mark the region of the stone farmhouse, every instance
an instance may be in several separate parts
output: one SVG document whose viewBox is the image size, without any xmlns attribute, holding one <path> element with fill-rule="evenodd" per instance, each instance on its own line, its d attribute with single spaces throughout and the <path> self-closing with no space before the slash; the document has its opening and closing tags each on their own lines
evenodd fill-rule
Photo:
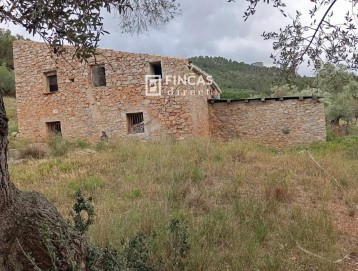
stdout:
<svg viewBox="0 0 358 271">
<path fill-rule="evenodd" d="M 221 90 L 211 77 L 187 59 L 100 49 L 97 56 L 86 63 L 82 63 L 72 58 L 73 47 L 66 47 L 67 54 L 60 57 L 55 57 L 45 43 L 29 41 L 15 41 L 14 46 L 14 57 L 16 81 L 18 125 L 20 137 L 45 139 L 52 133 L 57 133 L 67 138 L 82 138 L 94 141 L 104 137 L 116 137 L 133 136 L 147 139 L 169 137 L 179 139 L 191 137 L 210 137 L 226 140 L 237 138 L 249 139 L 273 146 L 285 146 L 305 144 L 326 139 L 324 107 L 316 97 L 285 97 L 277 98 L 224 100 L 220 99 Z"/>
</svg>

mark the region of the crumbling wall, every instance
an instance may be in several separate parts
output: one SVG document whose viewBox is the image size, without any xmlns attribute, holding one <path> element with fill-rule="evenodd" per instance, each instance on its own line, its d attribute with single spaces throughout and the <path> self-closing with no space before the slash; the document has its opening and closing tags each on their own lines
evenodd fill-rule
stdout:
<svg viewBox="0 0 358 271">
<path fill-rule="evenodd" d="M 203 85 L 192 86 L 171 84 L 167 85 L 163 82 L 161 97 L 146 97 L 146 90 L 145 77 L 150 71 L 149 63 L 161 61 L 164 75 L 181 76 L 198 76 L 188 68 L 188 59 L 122 52 L 100 49 L 95 62 L 105 67 L 106 86 L 94 87 L 92 82 L 91 65 L 95 64 L 93 58 L 87 65 L 72 59 L 72 47 L 66 47 L 68 54 L 58 58 L 52 55 L 48 47 L 43 43 L 28 41 L 15 41 L 14 46 L 14 56 L 16 81 L 18 121 L 20 136 L 32 138 L 46 138 L 48 134 L 47 122 L 61 121 L 61 134 L 68 138 L 76 138 L 99 139 L 104 130 L 108 136 L 128 136 L 128 123 L 127 114 L 143 112 L 145 133 L 137 135 L 146 138 L 155 138 L 168 135 L 177 138 L 184 138 L 190 136 L 209 136 L 209 121 L 207 100 L 211 96 L 205 92 L 198 96 L 200 90 L 206 90 L 207 86 Z M 58 91 L 48 92 L 46 73 L 57 73 Z M 196 95 L 190 95 L 189 89 L 195 89 Z M 180 95 L 172 94 L 172 89 Z"/>
<path fill-rule="evenodd" d="M 220 139 L 227 140 L 237 138 L 247 139 L 256 142 L 272 146 L 279 147 L 303 145 L 318 141 L 324 141 L 326 138 L 326 129 L 325 122 L 324 105 L 317 100 L 311 99 L 305 99 L 303 100 L 295 99 L 281 100 L 267 100 L 263 101 L 257 100 L 236 101 L 221 103 L 213 103 L 209 105 L 210 119 L 210 128 L 212 136 Z"/>
</svg>

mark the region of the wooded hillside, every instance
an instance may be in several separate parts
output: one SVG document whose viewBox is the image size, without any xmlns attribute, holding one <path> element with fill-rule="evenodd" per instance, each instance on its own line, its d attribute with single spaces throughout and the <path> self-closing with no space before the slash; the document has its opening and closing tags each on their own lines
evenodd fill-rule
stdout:
<svg viewBox="0 0 358 271">
<path fill-rule="evenodd" d="M 270 96 L 272 86 L 286 84 L 286 82 L 282 82 L 282 76 L 279 68 L 273 67 L 264 67 L 254 66 L 241 62 L 230 60 L 223 57 L 217 57 L 199 56 L 197 57 L 192 57 L 191 59 L 193 63 L 214 77 L 215 81 L 219 84 L 224 93 L 223 97 L 232 98 L 236 97 L 239 98 L 246 98 L 255 95 Z M 297 76 L 293 84 L 297 86 L 299 90 L 309 87 L 313 82 L 313 78 Z"/>
</svg>

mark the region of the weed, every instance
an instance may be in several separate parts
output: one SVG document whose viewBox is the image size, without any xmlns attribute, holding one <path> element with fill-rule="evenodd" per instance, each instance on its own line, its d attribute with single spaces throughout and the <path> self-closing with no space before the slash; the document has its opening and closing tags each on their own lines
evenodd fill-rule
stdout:
<svg viewBox="0 0 358 271">
<path fill-rule="evenodd" d="M 49 141 L 49 145 L 53 156 L 57 157 L 66 155 L 70 149 L 72 145 L 72 143 L 67 140 L 63 138 L 59 135 L 52 135 Z"/>
<path fill-rule="evenodd" d="M 139 232 L 135 235 L 125 243 L 124 254 L 126 261 L 126 267 L 130 270 L 145 271 L 149 271 L 153 270 L 150 262 L 148 244 L 148 236 L 141 232 Z"/>
<path fill-rule="evenodd" d="M 90 224 L 91 226 L 94 222 L 94 218 L 95 214 L 94 209 L 92 198 L 90 197 L 86 199 L 83 195 L 80 190 L 78 190 L 75 195 L 76 197 L 76 201 L 74 205 L 73 204 L 73 209 L 75 213 L 73 216 L 74 226 L 75 229 L 82 234 L 82 235 L 88 231 Z"/>
<path fill-rule="evenodd" d="M 87 265 L 89 269 L 87 270 L 92 271 L 105 271 L 103 270 L 117 271 L 124 270 L 124 264 L 122 260 L 121 256 L 117 250 L 113 248 L 110 244 L 106 244 L 106 246 L 104 247 L 94 246 L 90 246 L 87 259 Z"/>
<path fill-rule="evenodd" d="M 67 173 L 75 169 L 76 169 L 77 165 L 78 164 L 73 161 L 63 161 L 63 160 L 59 163 L 58 167 L 60 172 Z"/>
<path fill-rule="evenodd" d="M 222 162 L 223 159 L 221 155 L 217 154 L 216 153 L 213 157 L 213 161 L 218 162 Z"/>
<path fill-rule="evenodd" d="M 135 199 L 140 197 L 142 196 L 142 192 L 141 189 L 137 188 L 133 188 L 130 192 L 129 196 L 131 199 Z"/>
<path fill-rule="evenodd" d="M 108 144 L 106 142 L 102 141 L 99 141 L 95 143 L 95 150 L 98 151 L 104 150 Z"/>
<path fill-rule="evenodd" d="M 87 140 L 79 139 L 75 141 L 74 144 L 77 147 L 83 149 L 89 148 L 90 147 L 90 143 Z"/>
<path fill-rule="evenodd" d="M 202 170 L 198 167 L 194 167 L 192 170 L 191 175 L 191 179 L 195 182 L 197 182 L 203 180 L 204 176 L 204 174 Z"/>
<path fill-rule="evenodd" d="M 187 179 L 188 177 L 188 173 L 185 171 L 175 171 L 173 172 L 173 176 L 172 178 L 174 183 L 178 183 L 183 181 Z"/>
<path fill-rule="evenodd" d="M 22 157 L 24 158 L 41 159 L 45 158 L 47 154 L 46 150 L 42 147 L 33 144 L 28 146 L 24 149 L 21 152 Z"/>
<path fill-rule="evenodd" d="M 283 129 L 282 127 L 282 133 L 286 135 L 290 134 L 290 129 L 288 127 L 284 127 Z"/>
<path fill-rule="evenodd" d="M 190 247 L 188 239 L 189 237 L 188 228 L 186 224 L 177 219 L 170 220 L 170 225 L 169 227 L 171 235 L 171 243 L 170 241 L 171 252 L 172 270 L 186 270 L 187 262 L 187 258 L 189 254 Z"/>
</svg>

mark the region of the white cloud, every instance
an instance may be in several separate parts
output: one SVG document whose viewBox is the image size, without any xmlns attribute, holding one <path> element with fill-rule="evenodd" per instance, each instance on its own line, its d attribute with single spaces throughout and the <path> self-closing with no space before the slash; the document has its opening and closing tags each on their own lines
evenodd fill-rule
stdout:
<svg viewBox="0 0 358 271">
<path fill-rule="evenodd" d="M 200 55 L 221 56 L 248 63 L 261 61 L 268 65 L 272 65 L 272 60 L 268 57 L 272 52 L 272 41 L 263 41 L 261 35 L 263 31 L 273 31 L 285 26 L 289 22 L 289 18 L 283 17 L 279 11 L 265 4 L 258 5 L 256 14 L 244 23 L 243 14 L 246 7 L 245 1 L 238 1 L 230 4 L 225 1 L 211 0 L 181 0 L 183 14 L 167 25 L 157 29 L 153 29 L 149 33 L 138 36 L 121 35 L 117 19 L 108 13 L 105 17 L 105 27 L 111 34 L 103 36 L 100 43 L 100 47 L 128 51 L 187 57 Z M 286 1 L 288 5 L 286 11 L 294 17 L 296 9 L 307 11 L 307 7 L 313 4 L 308 0 L 300 1 Z M 39 40 L 39 38 L 33 38 L 20 27 L 9 24 L 7 26 L 12 32 L 32 39 Z M 348 7 L 340 5 L 338 9 L 340 14 Z M 303 68 L 304 73 L 309 70 Z"/>
</svg>

